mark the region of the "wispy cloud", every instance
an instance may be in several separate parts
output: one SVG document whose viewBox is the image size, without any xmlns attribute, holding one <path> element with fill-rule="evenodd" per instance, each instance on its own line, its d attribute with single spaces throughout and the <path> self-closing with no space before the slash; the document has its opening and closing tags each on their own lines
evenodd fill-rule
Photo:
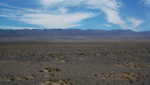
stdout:
<svg viewBox="0 0 150 85">
<path fill-rule="evenodd" d="M 150 6 L 150 0 L 142 0 L 142 1 L 145 5 Z"/>
<path fill-rule="evenodd" d="M 130 23 L 130 24 L 129 28 L 135 30 L 137 29 L 135 28 L 138 28 L 142 23 L 143 25 L 144 21 L 139 19 L 134 18 L 130 18 L 128 19 Z"/>
<path fill-rule="evenodd" d="M 66 0 L 40 0 L 42 6 L 45 7 L 63 7 L 74 6 L 78 6 L 82 4 L 86 4 L 84 3 L 88 1 L 89 0 L 68 0 L 70 1 Z"/>
<path fill-rule="evenodd" d="M 48 28 L 67 28 L 77 26 L 81 25 L 80 24 L 79 22 L 85 19 L 89 18 L 93 16 L 93 14 L 87 13 L 81 13 L 65 14 L 57 15 L 45 13 L 40 13 L 42 14 L 37 13 L 39 14 L 26 14 L 21 17 L 22 18 L 18 20 L 23 21 L 30 24 L 34 24 L 42 26 Z"/>
<path fill-rule="evenodd" d="M 34 27 L 29 27 L 25 26 L 27 27 L 23 26 L 0 26 L 0 29 L 5 29 L 3 30 L 8 29 L 16 29 L 14 30 L 18 29 L 16 30 L 25 29 L 38 29 Z"/>
<path fill-rule="evenodd" d="M 5 10 L 13 10 L 20 11 L 20 9 L 23 13 L 23 11 L 26 12 L 41 12 L 42 10 L 41 9 L 37 9 L 27 8 L 18 7 L 10 5 L 3 3 L 0 2 L 0 7 L 4 8 L 2 9 L 0 9 L 2 11 L 3 10 L 7 11 Z"/>
<path fill-rule="evenodd" d="M 87 8 L 91 10 L 94 9 L 99 10 L 99 12 L 104 12 L 102 13 L 106 16 L 105 18 L 107 22 L 105 23 L 108 23 L 112 25 L 118 25 L 123 29 L 134 29 L 139 27 L 144 21 L 139 19 L 134 18 L 130 18 L 126 20 L 126 17 L 122 18 L 121 15 L 120 11 L 122 2 L 119 1 L 121 0 L 68 0 L 37 0 L 40 1 L 41 8 L 40 6 L 39 9 L 26 8 L 22 8 L 14 6 L 8 5 L 9 4 L 0 3 L 0 6 L 3 8 L 0 8 L 0 17 L 3 17 L 11 19 L 18 21 L 25 22 L 23 23 L 31 24 L 39 26 L 46 28 L 66 28 L 80 26 L 82 21 L 93 17 L 97 15 L 97 14 L 87 11 L 80 10 L 80 12 L 76 11 L 74 12 L 70 12 L 70 7 L 82 7 Z M 149 4 L 150 0 L 143 0 L 145 4 Z M 110 25 L 106 25 L 106 27 L 111 27 Z M 51 10 L 51 8 L 53 9 L 55 10 Z"/>
<path fill-rule="evenodd" d="M 6 7 L 8 8 L 3 9 L 3 10 L 0 14 L 1 17 L 5 17 L 10 19 L 14 19 L 15 20 L 24 22 L 30 24 L 32 24 L 40 26 L 47 28 L 67 28 L 76 26 L 80 26 L 80 22 L 83 20 L 94 16 L 94 14 L 92 13 L 79 12 L 73 13 L 67 13 L 68 10 L 65 8 L 60 8 L 56 10 L 56 12 L 52 13 L 54 12 L 49 12 L 48 10 L 46 11 L 29 9 L 21 8 L 20 9 L 16 7 L 11 6 L 3 4 L 0 4 L 1 6 Z"/>
<path fill-rule="evenodd" d="M 119 11 L 120 5 L 121 2 L 120 2 L 116 0 L 90 0 L 86 3 L 96 8 L 100 9 L 101 12 L 102 10 L 105 14 L 107 18 L 106 18 L 109 23 L 116 24 L 121 26 L 125 24 L 124 20 L 122 19 L 121 19 Z"/>
<path fill-rule="evenodd" d="M 71 1 L 65 0 L 41 0 L 41 4 L 46 7 L 58 7 L 62 8 L 60 7 L 74 6 L 79 5 L 77 6 L 82 5 L 83 5 L 89 8 L 94 9 L 98 9 L 103 12 L 106 16 L 106 18 L 109 23 L 116 24 L 121 26 L 125 24 L 124 20 L 122 19 L 121 19 L 119 11 L 120 3 L 122 3 L 117 0 L 69 0 Z"/>
<path fill-rule="evenodd" d="M 112 27 L 112 25 L 110 24 L 104 24 L 105 27 Z"/>
</svg>

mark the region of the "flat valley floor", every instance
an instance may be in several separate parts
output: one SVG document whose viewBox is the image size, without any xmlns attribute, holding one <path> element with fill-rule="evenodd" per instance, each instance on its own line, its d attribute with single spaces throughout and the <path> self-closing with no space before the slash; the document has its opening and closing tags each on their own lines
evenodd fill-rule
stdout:
<svg viewBox="0 0 150 85">
<path fill-rule="evenodd" d="M 150 85 L 150 42 L 141 42 L 113 42 L 79 43 L 36 43 L 32 42 L 16 43 L 1 43 L 0 46 L 0 85 Z"/>
</svg>

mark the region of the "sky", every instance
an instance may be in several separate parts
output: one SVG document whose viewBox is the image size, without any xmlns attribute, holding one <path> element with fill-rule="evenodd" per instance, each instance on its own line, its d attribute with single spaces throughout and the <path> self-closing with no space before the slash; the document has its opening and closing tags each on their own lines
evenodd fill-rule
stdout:
<svg viewBox="0 0 150 85">
<path fill-rule="evenodd" d="M 110 30 L 122 30 L 145 31 L 150 31 L 150 0 L 0 0 L 0 29 L 73 29 L 91 29 Z"/>
</svg>

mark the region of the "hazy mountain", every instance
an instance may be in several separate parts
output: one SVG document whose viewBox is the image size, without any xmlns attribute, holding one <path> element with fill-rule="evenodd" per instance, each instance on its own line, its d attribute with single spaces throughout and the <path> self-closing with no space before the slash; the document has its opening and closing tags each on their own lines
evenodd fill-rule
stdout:
<svg viewBox="0 0 150 85">
<path fill-rule="evenodd" d="M 1 39 L 0 41 L 4 41 L 23 40 L 21 41 L 28 40 L 52 40 L 50 41 L 57 40 L 67 40 L 65 39 L 72 40 L 80 40 L 85 39 L 83 40 L 96 39 L 104 39 L 108 38 L 108 39 L 112 38 L 110 39 L 116 38 L 123 39 L 121 38 L 128 39 L 134 39 L 132 38 L 137 39 L 137 38 L 144 39 L 150 39 L 150 31 L 140 32 L 136 32 L 129 30 L 113 30 L 109 31 L 103 30 L 87 30 L 71 29 L 43 29 L 45 30 L 37 29 L 28 30 L 30 29 L 25 29 L 23 30 L 0 30 L 0 39 Z"/>
</svg>

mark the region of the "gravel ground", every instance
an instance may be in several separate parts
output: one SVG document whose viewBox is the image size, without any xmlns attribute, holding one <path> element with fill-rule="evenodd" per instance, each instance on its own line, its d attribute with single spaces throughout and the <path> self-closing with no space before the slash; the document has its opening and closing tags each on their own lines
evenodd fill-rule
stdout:
<svg viewBox="0 0 150 85">
<path fill-rule="evenodd" d="M 150 48 L 149 42 L 116 42 L 118 43 L 112 42 L 108 42 L 104 43 L 1 43 L 0 46 L 0 85 L 150 85 Z"/>
</svg>

